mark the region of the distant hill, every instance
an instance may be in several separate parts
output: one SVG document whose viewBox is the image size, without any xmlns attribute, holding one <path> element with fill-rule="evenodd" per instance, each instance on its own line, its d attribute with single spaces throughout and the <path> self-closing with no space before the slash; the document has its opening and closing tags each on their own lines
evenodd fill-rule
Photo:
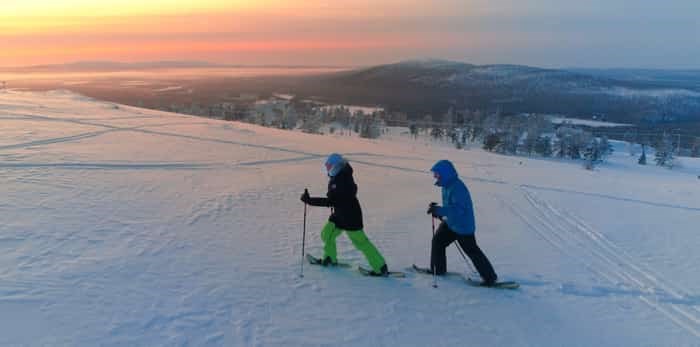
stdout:
<svg viewBox="0 0 700 347">
<path fill-rule="evenodd" d="M 640 82 L 647 84 L 656 85 L 660 87 L 679 88 L 685 88 L 697 91 L 700 91 L 700 70 L 672 70 L 650 69 L 574 69 L 567 69 L 567 70 L 590 75 L 621 80 Z"/>
<path fill-rule="evenodd" d="M 307 93 L 345 102 L 353 102 L 361 104 L 380 104 L 392 109 L 404 111 L 415 117 L 427 114 L 440 115 L 451 107 L 500 111 L 512 113 L 530 112 L 559 114 L 588 119 L 594 116 L 616 122 L 639 123 L 670 121 L 700 121 L 700 75 L 693 72 L 669 72 L 657 71 L 653 73 L 654 78 L 633 78 L 639 74 L 599 70 L 558 70 L 516 65 L 478 65 L 442 60 L 420 60 L 383 65 L 326 75 L 307 80 L 303 88 Z M 664 76 L 683 75 L 683 80 L 674 83 L 672 79 Z"/>
<path fill-rule="evenodd" d="M 602 120 L 651 127 L 660 126 L 689 129 L 700 134 L 700 70 L 590 69 L 549 69 L 518 65 L 477 65 L 444 60 L 414 60 L 311 76 L 226 76 L 207 75 L 207 68 L 251 68 L 252 66 L 225 65 L 194 61 L 171 61 L 128 63 L 100 61 L 26 67 L 11 69 L 11 73 L 39 72 L 58 73 L 66 72 L 143 71 L 162 69 L 192 69 L 194 76 L 198 76 L 197 68 L 202 70 L 198 78 L 177 81 L 177 85 L 187 86 L 195 92 L 189 96 L 144 93 L 140 90 L 117 88 L 111 84 L 74 86 L 72 88 L 88 95 L 125 102 L 132 98 L 156 104 L 170 104 L 180 102 L 205 104 L 236 94 L 244 93 L 269 94 L 281 92 L 333 103 L 373 106 L 380 106 L 391 111 L 406 112 L 411 119 L 422 119 L 427 113 L 438 119 L 450 109 L 463 110 L 499 111 L 507 114 L 530 113 L 554 114 L 570 118 Z M 167 77 L 167 72 L 151 74 L 144 78 L 154 80 Z M 254 68 L 301 68 L 301 66 L 263 65 Z M 164 87 L 176 82 L 168 81 Z"/>
</svg>

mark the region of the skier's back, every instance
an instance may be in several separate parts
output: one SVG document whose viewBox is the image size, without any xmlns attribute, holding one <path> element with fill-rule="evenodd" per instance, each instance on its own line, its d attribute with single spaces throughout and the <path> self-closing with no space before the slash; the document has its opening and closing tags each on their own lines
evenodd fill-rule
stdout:
<svg viewBox="0 0 700 347">
<path fill-rule="evenodd" d="M 435 185 L 441 187 L 443 207 L 431 202 L 427 212 L 442 221 L 432 240 L 431 257 L 431 269 L 438 275 L 446 274 L 446 248 L 456 240 L 472 261 L 483 280 L 483 285 L 490 286 L 496 283 L 497 276 L 490 262 L 476 243 L 475 234 L 476 228 L 472 201 L 469 191 L 463 181 L 459 178 L 456 170 L 451 162 L 447 160 L 440 160 L 431 169 L 436 180 Z"/>
</svg>

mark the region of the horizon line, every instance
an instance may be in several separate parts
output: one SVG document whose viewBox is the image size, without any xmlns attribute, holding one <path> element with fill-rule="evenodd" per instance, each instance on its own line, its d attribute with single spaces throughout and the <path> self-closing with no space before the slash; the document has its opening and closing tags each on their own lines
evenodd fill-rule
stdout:
<svg viewBox="0 0 700 347">
<path fill-rule="evenodd" d="M 581 66 L 556 66 L 550 67 L 513 63 L 497 63 L 477 64 L 459 60 L 440 58 L 409 58 L 390 62 L 378 62 L 374 64 L 347 65 L 339 64 L 258 64 L 232 63 L 220 63 L 203 60 L 148 60 L 130 61 L 108 60 L 81 60 L 64 62 L 26 65 L 0 66 L 0 70 L 13 70 L 67 67 L 92 64 L 106 64 L 120 65 L 126 68 L 133 68 L 144 69 L 137 65 L 150 64 L 161 64 L 165 65 L 170 64 L 190 64 L 193 66 L 182 66 L 182 68 L 276 68 L 302 69 L 307 68 L 352 69 L 358 69 L 375 67 L 379 66 L 415 62 L 428 62 L 432 61 L 480 66 L 509 65 L 559 70 L 574 70 L 578 69 L 591 70 L 644 70 L 677 71 L 677 72 L 686 71 L 700 72 L 700 66 L 696 67 L 625 67 L 617 66 L 603 67 Z M 104 69 L 110 69 L 109 65 L 101 68 Z M 158 68 L 155 66 L 146 68 Z"/>
</svg>

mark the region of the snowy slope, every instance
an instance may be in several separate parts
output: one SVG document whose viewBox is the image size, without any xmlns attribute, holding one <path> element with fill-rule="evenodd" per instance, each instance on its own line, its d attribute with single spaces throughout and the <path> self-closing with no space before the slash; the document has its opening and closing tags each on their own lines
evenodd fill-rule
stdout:
<svg viewBox="0 0 700 347">
<path fill-rule="evenodd" d="M 584 171 L 579 163 L 500 156 L 474 149 L 463 151 L 395 136 L 382 140 L 310 135 L 134 108 L 93 100 L 67 92 L 29 93 L 0 90 L 0 338 L 0 346 L 174 346 L 593 346 L 700 346 L 700 232 L 700 163 L 687 158 L 679 171 L 637 166 L 635 158 L 619 152 L 597 171 Z M 305 278 L 299 279 L 303 207 L 298 199 L 305 186 L 314 194 L 323 194 L 326 179 L 319 173 L 323 156 L 332 151 L 346 153 L 355 166 L 367 232 L 394 269 L 403 269 L 412 263 L 427 264 L 431 232 L 426 203 L 440 198 L 427 170 L 437 158 L 452 158 L 472 191 L 477 213 L 477 238 L 502 279 L 518 280 L 523 286 L 515 292 L 468 287 L 456 279 L 441 279 L 438 290 L 431 287 L 432 278 L 409 274 L 407 279 L 366 278 L 347 270 L 305 266 Z M 308 212 L 307 252 L 321 254 L 319 231 L 329 211 L 316 207 Z M 360 265 L 365 261 L 344 236 L 339 238 L 340 259 Z M 448 268 L 457 271 L 468 271 L 456 249 L 448 249 Z"/>
</svg>

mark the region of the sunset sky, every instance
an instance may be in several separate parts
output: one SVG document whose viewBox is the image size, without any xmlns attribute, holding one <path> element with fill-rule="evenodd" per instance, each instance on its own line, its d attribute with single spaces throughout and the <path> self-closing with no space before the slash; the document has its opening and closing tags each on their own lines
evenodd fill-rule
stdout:
<svg viewBox="0 0 700 347">
<path fill-rule="evenodd" d="M 633 67 L 700 68 L 700 0 L 590 0 L 584 1 L 562 0 L 328 0 L 260 0 L 254 1 L 232 0 L 3 0 L 0 4 L 0 66 L 16 66 L 93 60 L 134 61 L 170 60 L 194 60 L 238 64 L 336 65 L 359 66 L 417 58 L 443 58 L 480 64 L 509 63 L 549 67 Z"/>
</svg>

